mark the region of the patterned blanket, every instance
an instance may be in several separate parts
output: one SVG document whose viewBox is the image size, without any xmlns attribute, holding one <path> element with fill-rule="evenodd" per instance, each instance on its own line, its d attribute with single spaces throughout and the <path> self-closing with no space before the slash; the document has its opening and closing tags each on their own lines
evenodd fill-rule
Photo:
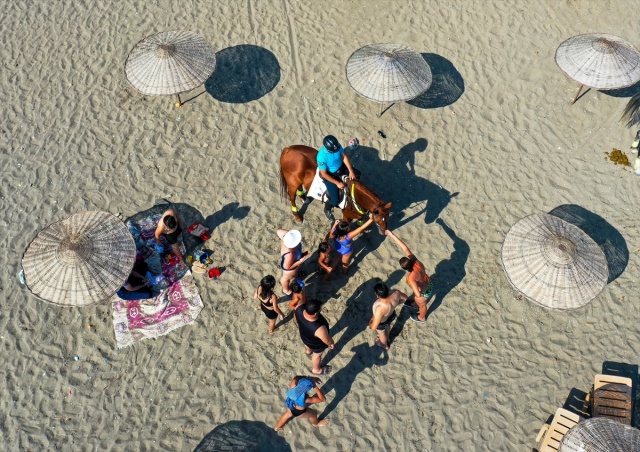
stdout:
<svg viewBox="0 0 640 452">
<path fill-rule="evenodd" d="M 115 334 L 118 348 L 123 348 L 141 340 L 163 336 L 176 329 L 194 322 L 204 306 L 190 271 L 180 280 L 175 282 L 167 289 L 163 290 L 159 296 L 151 299 L 126 301 L 115 296 L 112 302 Z"/>
<path fill-rule="evenodd" d="M 151 272 L 155 274 L 161 274 L 165 277 L 153 287 L 161 292 L 157 297 L 143 300 L 122 300 L 117 295 L 112 298 L 115 334 L 118 348 L 126 347 L 140 340 L 162 336 L 182 326 L 192 324 L 204 306 L 188 266 L 183 262 L 172 265 L 159 256 L 149 241 L 153 238 L 156 226 L 167 206 L 157 206 L 127 220 L 126 223 L 135 239 L 137 248 L 148 265 Z M 180 243 L 181 253 L 185 252 L 184 244 Z"/>
</svg>

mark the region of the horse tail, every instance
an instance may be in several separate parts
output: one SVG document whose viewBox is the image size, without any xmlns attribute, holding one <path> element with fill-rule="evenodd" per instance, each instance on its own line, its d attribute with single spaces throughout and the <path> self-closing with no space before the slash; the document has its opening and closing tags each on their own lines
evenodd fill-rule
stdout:
<svg viewBox="0 0 640 452">
<path fill-rule="evenodd" d="M 284 174 L 282 166 L 282 159 L 285 153 L 287 152 L 288 148 L 284 147 L 281 153 L 280 164 L 279 172 L 280 178 L 280 192 L 282 197 L 286 199 L 288 194 L 288 185 L 286 180 Z"/>
</svg>

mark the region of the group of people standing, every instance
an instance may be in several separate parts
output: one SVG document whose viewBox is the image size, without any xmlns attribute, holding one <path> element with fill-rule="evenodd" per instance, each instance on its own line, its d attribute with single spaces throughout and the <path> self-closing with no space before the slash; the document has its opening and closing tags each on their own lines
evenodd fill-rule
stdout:
<svg viewBox="0 0 640 452">
<path fill-rule="evenodd" d="M 304 291 L 304 275 L 300 267 L 310 256 L 309 251 L 303 251 L 301 233 L 297 230 L 279 229 L 277 234 L 281 241 L 280 266 L 282 273 L 280 281 L 283 295 L 291 297 L 289 305 L 307 355 L 311 357 L 311 376 L 298 375 L 291 380 L 285 399 L 286 409 L 274 429 L 279 431 L 288 421 L 296 417 L 307 417 L 314 427 L 328 424 L 329 419 L 319 419 L 316 411 L 308 406 L 326 401 L 318 376 L 329 374 L 332 369 L 329 365 L 322 366 L 322 355 L 328 349 L 334 349 L 335 344 L 330 332 L 329 322 L 322 314 L 323 303 L 317 299 L 307 297 Z M 325 238 L 317 249 L 319 273 L 324 273 L 323 282 L 338 268 L 347 273 L 353 254 L 353 241 L 372 224 L 373 218 L 368 219 L 353 230 L 348 222 L 334 219 L 332 209 L 337 205 L 338 191 L 343 189 L 342 175 L 357 179 L 360 173 L 353 167 L 336 138 L 330 135 L 323 140 L 324 146 L 319 150 L 317 158 L 318 170 L 326 185 L 329 198 L 325 204 L 325 215 L 333 222 Z M 399 261 L 399 266 L 407 272 L 406 281 L 411 290 L 411 297 L 402 291 L 389 288 L 385 283 L 377 283 L 373 289 L 376 299 L 372 307 L 372 315 L 368 326 L 378 334 L 375 344 L 385 350 L 389 350 L 391 325 L 397 316 L 395 312 L 398 306 L 403 305 L 411 310 L 410 318 L 416 323 L 425 323 L 427 318 L 427 304 L 433 294 L 433 287 L 425 268 L 404 242 L 390 230 L 386 229 L 384 234 L 395 242 L 405 254 Z M 278 297 L 275 293 L 276 278 L 269 274 L 262 279 L 253 296 L 261 303 L 256 309 L 261 309 L 269 321 L 269 332 L 275 331 L 278 320 L 284 320 L 284 314 L 278 304 Z M 309 394 L 315 388 L 315 395 Z"/>
</svg>

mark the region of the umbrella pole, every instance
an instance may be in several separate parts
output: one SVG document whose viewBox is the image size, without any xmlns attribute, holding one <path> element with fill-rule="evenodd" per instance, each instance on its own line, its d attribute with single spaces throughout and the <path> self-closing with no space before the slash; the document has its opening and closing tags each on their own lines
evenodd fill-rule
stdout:
<svg viewBox="0 0 640 452">
<path fill-rule="evenodd" d="M 178 108 L 182 107 L 183 106 L 183 102 L 182 102 L 179 94 L 177 94 L 177 96 L 178 102 L 174 105 Z"/>
<path fill-rule="evenodd" d="M 380 117 L 396 103 L 394 102 L 393 102 L 383 110 L 382 107 L 383 104 L 381 102 L 379 112 L 377 116 L 378 117 Z"/>
<path fill-rule="evenodd" d="M 572 105 L 576 102 L 584 86 L 585 85 L 581 84 L 579 89 L 576 95 L 573 100 Z"/>
</svg>

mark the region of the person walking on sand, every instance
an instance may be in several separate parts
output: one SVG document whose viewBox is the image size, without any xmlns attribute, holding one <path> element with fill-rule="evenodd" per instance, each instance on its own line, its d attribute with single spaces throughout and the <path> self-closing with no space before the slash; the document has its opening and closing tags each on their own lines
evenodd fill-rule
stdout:
<svg viewBox="0 0 640 452">
<path fill-rule="evenodd" d="M 284 295 L 291 296 L 291 291 L 289 286 L 290 282 L 298 275 L 299 267 L 309 255 L 308 251 L 302 252 L 301 233 L 297 230 L 289 230 L 279 229 L 277 233 L 281 240 L 281 254 L 280 267 L 283 273 L 280 281 Z"/>
<path fill-rule="evenodd" d="M 299 330 L 300 337 L 305 347 L 306 354 L 311 355 L 312 361 L 312 373 L 318 375 L 322 375 L 330 373 L 332 367 L 328 366 L 321 367 L 321 360 L 322 354 L 327 348 L 334 349 L 334 341 L 329 332 L 329 325 L 327 321 L 321 313 L 322 303 L 316 299 L 310 299 L 304 304 L 299 306 L 295 309 L 294 314 Z"/>
<path fill-rule="evenodd" d="M 269 320 L 269 332 L 273 333 L 276 327 L 276 320 L 283 320 L 284 316 L 278 305 L 278 300 L 276 295 L 273 291 L 277 280 L 271 275 L 263 277 L 253 297 L 261 302 L 257 309 L 261 309 L 265 315 Z"/>
<path fill-rule="evenodd" d="M 427 316 L 427 303 L 433 294 L 433 286 L 424 266 L 416 257 L 402 240 L 394 234 L 391 230 L 387 229 L 384 234 L 393 239 L 403 251 L 407 255 L 399 260 L 400 267 L 408 272 L 406 280 L 413 292 L 415 305 L 411 304 L 408 300 L 405 305 L 411 308 L 419 310 L 418 315 L 411 314 L 410 319 L 419 323 L 425 323 Z"/>
<path fill-rule="evenodd" d="M 303 280 L 298 279 L 290 283 L 290 288 L 292 292 L 292 298 L 289 304 L 290 309 L 294 312 L 297 307 L 306 303 L 307 299 L 304 289 L 305 285 Z"/>
<path fill-rule="evenodd" d="M 377 295 L 377 299 L 373 305 L 373 316 L 369 323 L 369 327 L 377 332 L 378 339 L 374 343 L 385 350 L 389 350 L 389 333 L 391 328 L 391 324 L 396 317 L 395 309 L 398 305 L 407 300 L 408 296 L 404 293 L 398 290 L 391 291 L 384 283 L 379 283 L 374 286 L 374 291 Z"/>
<path fill-rule="evenodd" d="M 297 417 L 302 418 L 307 418 L 314 427 L 320 427 L 329 424 L 329 419 L 318 420 L 317 411 L 308 407 L 312 404 L 325 402 L 326 398 L 319 386 L 321 381 L 319 378 L 310 376 L 295 376 L 291 382 L 289 388 L 286 392 L 285 404 L 287 409 L 280 418 L 274 429 L 277 432 L 290 420 Z M 307 395 L 314 387 L 316 394 L 312 396 Z"/>
<path fill-rule="evenodd" d="M 353 252 L 353 240 L 373 223 L 373 218 L 371 217 L 363 224 L 351 232 L 349 222 L 336 220 L 329 236 L 334 239 L 335 249 L 341 255 L 343 272 L 347 274 Z"/>
</svg>

